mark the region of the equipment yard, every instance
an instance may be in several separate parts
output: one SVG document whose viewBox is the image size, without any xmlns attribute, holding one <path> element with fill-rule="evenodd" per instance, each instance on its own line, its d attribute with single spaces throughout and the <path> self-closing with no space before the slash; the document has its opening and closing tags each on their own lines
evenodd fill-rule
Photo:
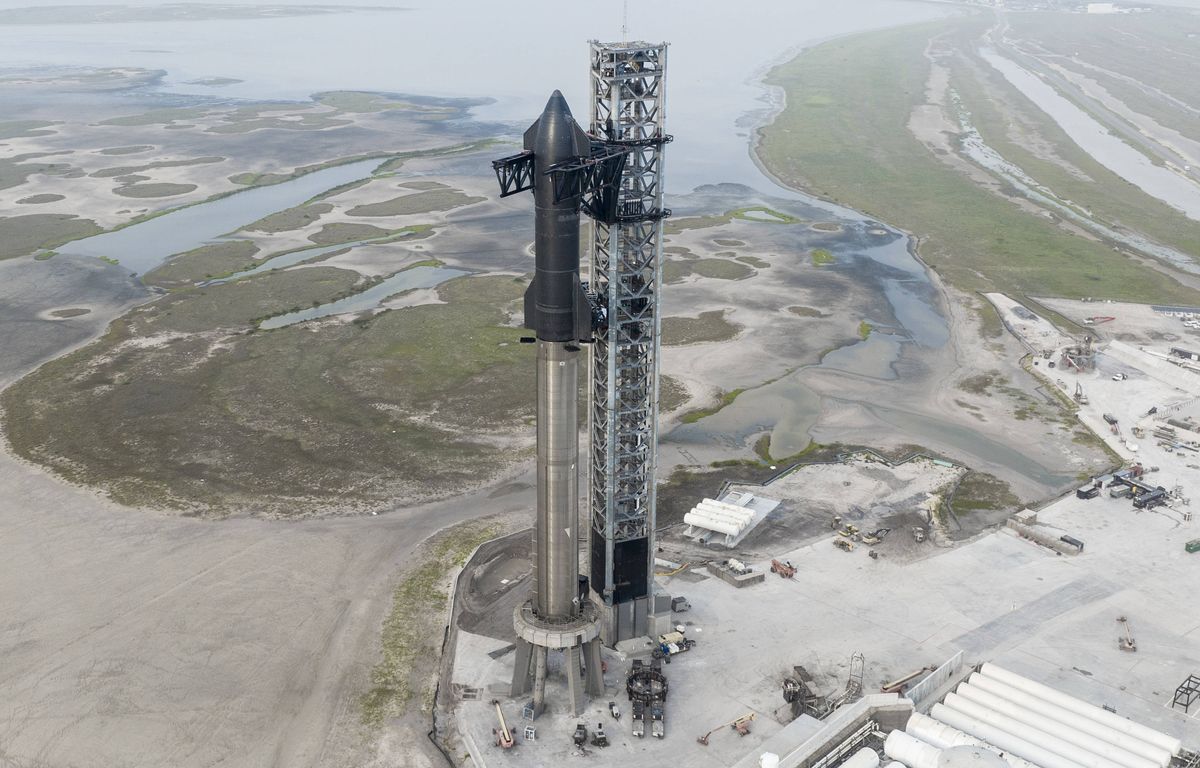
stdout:
<svg viewBox="0 0 1200 768">
<path fill-rule="evenodd" d="M 967 666 L 990 660 L 1180 738 L 1195 749 L 1195 715 L 1169 709 L 1173 690 L 1200 664 L 1200 624 L 1186 606 L 1199 583 L 1185 543 L 1198 536 L 1196 522 L 1186 521 L 1186 504 L 1138 511 L 1127 498 L 1066 496 L 1036 511 L 1036 528 L 1086 543 L 1080 554 L 1064 555 L 1019 536 L 1012 529 L 991 530 L 954 546 L 935 535 L 918 544 L 910 529 L 921 521 L 928 494 L 962 471 L 918 459 L 891 470 L 880 462 L 854 458 L 847 465 L 807 466 L 760 490 L 785 501 L 737 550 L 709 549 L 709 559 L 738 558 L 767 578 L 740 590 L 711 575 L 698 561 L 657 579 L 666 593 L 686 596 L 690 610 L 672 615 L 697 645 L 662 669 L 670 684 L 663 740 L 633 737 L 623 682 L 632 660 L 605 650 L 607 694 L 576 719 L 551 697 L 548 713 L 531 723 L 520 716 L 523 703 L 502 697 L 512 667 L 511 639 L 458 631 L 452 680 L 457 696 L 455 723 L 478 766 L 550 766 L 566 764 L 586 753 L 590 764 L 623 765 L 633 758 L 646 764 L 732 765 L 782 729 L 790 718 L 780 687 L 795 665 L 802 665 L 814 679 L 809 688 L 827 698 L 837 698 L 848 686 L 853 653 L 863 654 L 862 691 L 869 694 L 917 669 L 938 665 L 962 649 Z M 860 542 L 849 553 L 831 545 L 842 537 L 830 527 L 828 513 L 805 512 L 813 517 L 794 534 L 803 541 L 761 534 L 781 517 L 802 520 L 800 499 L 826 497 L 831 491 L 821 479 L 838 475 L 850 484 L 832 511 L 866 506 L 857 496 L 873 494 L 892 513 L 852 522 L 865 532 L 891 524 L 892 531 L 874 548 Z M 518 739 L 512 751 L 492 747 L 495 712 L 488 702 L 498 696 Z M 576 747 L 570 737 L 580 721 L 591 731 L 602 722 L 610 748 Z M 705 747 L 696 740 L 711 728 L 751 713 L 756 716 L 745 738 L 728 727 L 715 731 Z M 1139 645 L 1136 655 L 1120 650 L 1121 616 L 1126 616 Z M 770 574 L 772 558 L 797 568 L 791 580 Z M 660 537 L 664 557 L 680 558 L 674 536 Z M 537 730 L 534 742 L 519 738 L 527 723 Z M 625 714 L 614 722 L 607 701 L 614 700 Z M 893 489 L 919 473 L 925 480 Z"/>
</svg>

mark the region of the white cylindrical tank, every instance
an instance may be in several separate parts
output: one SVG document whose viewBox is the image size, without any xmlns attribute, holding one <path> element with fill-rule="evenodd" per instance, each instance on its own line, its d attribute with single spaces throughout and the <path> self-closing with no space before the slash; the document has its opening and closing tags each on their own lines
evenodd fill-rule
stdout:
<svg viewBox="0 0 1200 768">
<path fill-rule="evenodd" d="M 982 722 L 1013 734 L 1017 734 L 1030 743 L 1041 747 L 1088 768 L 1124 768 L 1121 764 L 1064 740 L 1058 734 L 1044 731 L 1015 719 L 999 713 L 954 693 L 949 693 L 942 702 L 948 708 L 959 711 Z"/>
<path fill-rule="evenodd" d="M 1169 764 L 1173 753 L 1168 748 L 1152 742 L 1146 741 L 1122 728 L 1114 728 L 1111 724 L 1102 722 L 1011 685 L 995 677 L 984 676 L 980 673 L 973 673 L 968 680 L 972 686 L 1009 700 L 1022 704 L 1032 711 L 1057 720 L 1077 730 L 1091 735 L 1164 766 Z M 1128 725 L 1138 725 L 1127 721 L 1121 720 Z"/>
<path fill-rule="evenodd" d="M 970 690 L 983 691 L 1021 705 L 1033 713 L 1056 720 L 1073 729 L 1090 735 L 1152 761 L 1165 768 L 1169 765 L 1172 755 L 1168 750 L 1132 735 L 1120 732 L 1097 721 L 1025 692 L 993 678 L 974 673 L 968 679 Z M 958 692 L 970 698 L 964 686 L 960 686 Z"/>
<path fill-rule="evenodd" d="M 912 736 L 939 749 L 946 749 L 958 746 L 980 746 L 996 749 L 981 740 L 925 715 L 914 712 L 910 717 L 905 730 Z M 1010 768 L 1039 768 L 1027 760 L 1007 752 L 1001 752 L 1001 756 Z"/>
<path fill-rule="evenodd" d="M 684 522 L 689 525 L 730 535 L 735 536 L 741 533 L 741 527 L 724 521 L 716 520 L 710 517 L 698 515 L 692 511 L 684 515 Z"/>
<path fill-rule="evenodd" d="M 879 757 L 875 751 L 869 748 L 864 747 L 856 752 L 841 764 L 841 768 L 878 768 L 880 762 Z"/>
<path fill-rule="evenodd" d="M 976 746 L 958 746 L 942 750 L 939 759 L 939 768 L 1007 768 L 1007 764 L 999 754 L 992 749 Z"/>
<path fill-rule="evenodd" d="M 1016 735 L 980 721 L 959 711 L 951 709 L 942 704 L 935 704 L 931 710 L 931 716 L 937 720 L 978 738 L 1005 752 L 1014 754 L 1043 768 L 1081 768 L 1078 764 L 1051 751 L 1035 745 Z"/>
<path fill-rule="evenodd" d="M 942 751 L 923 742 L 900 730 L 895 730 L 887 735 L 884 746 L 884 751 L 886 756 L 911 768 L 938 768 L 938 762 Z"/>
<path fill-rule="evenodd" d="M 1166 759 L 1166 763 L 1152 759 L 1126 748 L 1126 744 L 1141 744 L 1154 749 L 1153 747 L 1131 737 L 1113 732 L 1113 739 L 1103 739 L 1074 727 L 1069 723 L 1043 711 L 1035 711 L 1028 706 L 1029 695 L 1012 689 L 1020 698 L 1011 700 L 980 688 L 968 682 L 958 686 L 955 694 L 1038 729 L 1059 737 L 1068 742 L 1129 768 L 1166 768 L 1170 761 L 1170 755 L 1163 750 L 1157 752 Z"/>
<path fill-rule="evenodd" d="M 997 679 L 1013 687 L 1130 735 L 1168 750 L 1173 755 L 1178 755 L 1183 747 L 1180 740 L 1124 718 L 1096 706 L 990 663 L 985 663 L 981 669 L 982 675 Z"/>
<path fill-rule="evenodd" d="M 779 755 L 769 752 L 765 752 L 760 756 L 759 763 L 760 768 L 778 768 L 780 761 Z"/>
</svg>

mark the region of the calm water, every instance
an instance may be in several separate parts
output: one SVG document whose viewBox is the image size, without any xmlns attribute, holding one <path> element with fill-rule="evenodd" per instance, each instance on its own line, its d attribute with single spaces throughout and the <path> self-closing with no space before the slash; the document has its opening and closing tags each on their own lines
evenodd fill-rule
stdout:
<svg viewBox="0 0 1200 768">
<path fill-rule="evenodd" d="M 434 287 L 454 277 L 469 274 L 463 270 L 423 266 L 405 270 L 394 275 L 369 289 L 339 300 L 308 309 L 269 318 L 260 324 L 260 328 L 266 330 L 333 315 L 373 309 L 388 298 L 408 290 Z"/>
<path fill-rule="evenodd" d="M 992 51 L 985 49 L 980 52 L 984 59 L 1047 114 L 1083 149 L 1101 164 L 1150 195 L 1163 201 L 1181 211 L 1190 218 L 1200 221 L 1200 186 L 1164 167 L 1154 165 L 1147 157 L 1123 141 L 1037 76 Z"/>
<path fill-rule="evenodd" d="M 58 249 L 61 253 L 84 256 L 114 258 L 131 271 L 140 274 L 152 269 L 172 255 L 196 248 L 258 220 L 269 214 L 300 204 L 329 189 L 370 175 L 384 161 L 373 159 L 317 171 L 280 184 L 254 188 L 207 203 L 187 207 L 126 228 L 69 243 Z"/>
<path fill-rule="evenodd" d="M 621 3 L 604 5 L 556 0 L 524 0 L 520 4 L 461 0 L 404 0 L 405 12 L 358 11 L 328 15 L 254 20 L 0 26 L 0 67 L 40 65 L 125 66 L 167 70 L 163 91 L 260 99 L 305 99 L 315 91 L 349 89 L 496 99 L 474 113 L 479 119 L 527 123 L 536 117 L 552 89 L 562 89 L 581 121 L 588 120 L 587 40 L 620 38 Z M 771 111 L 771 98 L 758 80 L 767 65 L 810 43 L 840 35 L 939 17 L 954 11 L 948 6 L 892 0 L 850 0 L 833 4 L 819 0 L 747 0 L 733 7 L 723 0 L 659 0 L 628 5 L 631 38 L 670 42 L 667 121 L 677 141 L 668 149 L 667 191 L 685 192 L 704 182 L 737 181 L 762 189 L 772 188 L 750 161 L 748 125 Z M 244 82 L 221 87 L 194 85 L 187 82 L 210 77 L 238 78 Z M 3 0 L 0 6 L 36 5 L 31 1 Z M 353 5 L 355 0 L 334 0 L 328 5 Z"/>
</svg>

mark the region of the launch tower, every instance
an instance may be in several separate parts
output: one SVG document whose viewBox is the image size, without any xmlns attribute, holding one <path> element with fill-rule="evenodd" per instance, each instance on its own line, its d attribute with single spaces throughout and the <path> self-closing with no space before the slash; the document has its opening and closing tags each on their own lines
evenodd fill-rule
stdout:
<svg viewBox="0 0 1200 768">
<path fill-rule="evenodd" d="M 653 589 L 659 347 L 662 220 L 671 214 L 663 205 L 663 148 L 672 138 L 664 132 L 666 44 L 638 42 L 608 43 L 590 42 L 591 135 L 628 150 L 617 193 L 616 215 L 612 220 L 596 219 L 591 250 L 590 293 L 603 321 L 596 330 L 591 359 L 589 511 L 590 515 L 590 584 L 601 614 L 601 635 L 607 645 L 650 633 L 649 616 L 655 612 Z"/>
</svg>

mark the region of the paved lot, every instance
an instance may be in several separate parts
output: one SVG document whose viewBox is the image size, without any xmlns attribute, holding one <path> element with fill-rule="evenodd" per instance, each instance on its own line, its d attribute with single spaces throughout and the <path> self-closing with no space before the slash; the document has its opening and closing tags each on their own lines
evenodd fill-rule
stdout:
<svg viewBox="0 0 1200 768">
<path fill-rule="evenodd" d="M 1064 557 L 1002 529 L 953 548 L 933 548 L 925 559 L 868 558 L 864 547 L 848 554 L 831 546 L 829 537 L 777 555 L 789 558 L 800 570 L 793 581 L 769 576 L 763 584 L 738 591 L 720 580 L 689 572 L 663 582 L 666 589 L 687 595 L 693 610 L 682 616 L 699 645 L 665 669 L 671 684 L 666 740 L 632 739 L 627 717 L 614 724 L 598 705 L 585 718 L 590 726 L 603 721 L 616 745 L 605 750 L 590 749 L 589 765 L 619 765 L 634 757 L 648 764 L 730 765 L 781 726 L 772 715 L 783 702 L 779 685 L 792 664 L 804 664 L 815 676 L 818 689 L 829 694 L 844 687 L 850 654 L 865 654 L 865 690 L 966 649 L 969 663 L 990 660 L 1184 739 L 1191 748 L 1200 747 L 1200 719 L 1166 708 L 1175 687 L 1189 674 L 1200 672 L 1200 555 L 1185 553 L 1184 542 L 1200 536 L 1200 522 L 1184 523 L 1171 511 L 1136 512 L 1129 501 L 1105 497 L 1083 502 L 1071 495 L 1039 512 L 1039 524 L 1086 541 L 1084 554 Z M 491 766 L 557 766 L 573 762 L 569 736 L 576 720 L 558 713 L 538 720 L 539 740 L 504 755 L 489 744 L 493 716 L 486 700 L 501 693 L 511 671 L 512 653 L 493 661 L 485 654 L 503 645 L 502 641 L 461 633 L 454 681 L 483 688 L 483 702 L 466 702 L 459 708 L 465 725 Z M 726 728 L 705 748 L 694 741 L 702 732 L 749 711 L 757 713 L 753 735 L 739 740 Z M 1117 648 L 1121 616 L 1127 616 L 1140 649 L 1135 654 Z M 609 698 L 625 703 L 619 679 L 628 665 L 610 660 Z M 556 676 L 550 689 L 561 711 L 565 683 Z M 519 715 L 516 703 L 506 704 L 510 718 Z"/>
</svg>

